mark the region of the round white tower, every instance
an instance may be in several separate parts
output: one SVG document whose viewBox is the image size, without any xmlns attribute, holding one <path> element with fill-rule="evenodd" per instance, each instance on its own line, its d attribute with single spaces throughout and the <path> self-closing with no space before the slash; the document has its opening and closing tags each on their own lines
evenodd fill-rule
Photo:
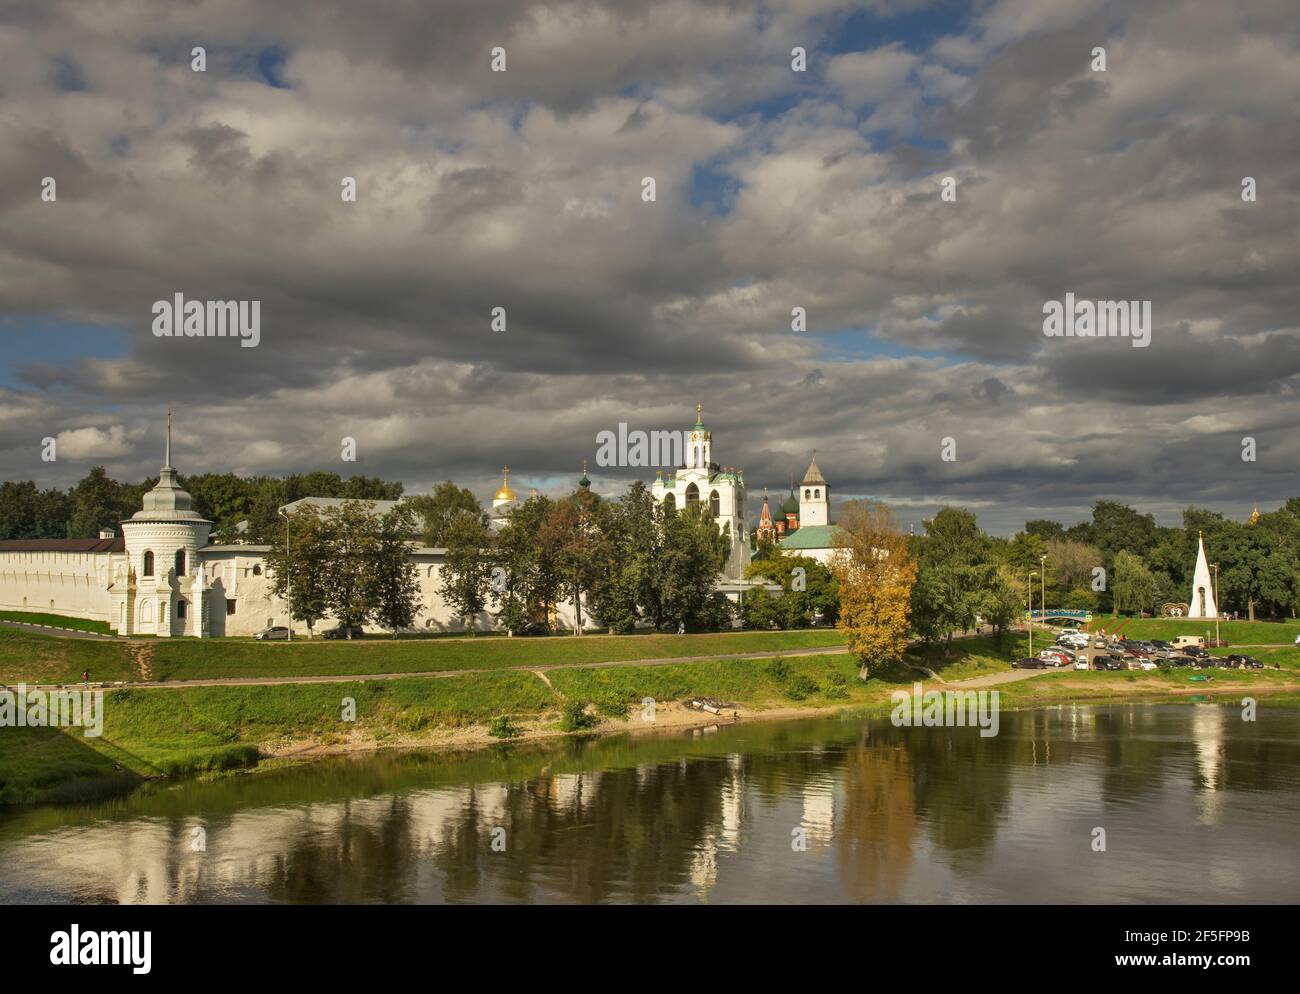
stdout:
<svg viewBox="0 0 1300 994">
<path fill-rule="evenodd" d="M 180 487 L 170 456 L 171 412 L 168 408 L 166 454 L 157 485 L 143 496 L 142 509 L 122 523 L 129 572 L 122 598 L 115 607 L 117 628 L 120 634 L 201 635 L 206 633 L 202 585 L 194 582 L 199 563 L 198 550 L 207 545 L 212 523 L 193 510 L 191 495 Z"/>
</svg>

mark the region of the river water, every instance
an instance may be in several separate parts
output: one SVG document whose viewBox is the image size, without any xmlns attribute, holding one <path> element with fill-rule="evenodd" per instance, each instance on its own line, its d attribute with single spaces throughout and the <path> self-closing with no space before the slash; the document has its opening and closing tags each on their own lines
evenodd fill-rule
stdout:
<svg viewBox="0 0 1300 994">
<path fill-rule="evenodd" d="M 678 903 L 787 902 L 1295 902 L 1300 900 L 1300 710 L 1262 700 L 1256 722 L 1244 721 L 1238 703 L 1076 705 L 1003 713 L 997 736 L 982 738 L 977 728 L 895 728 L 888 719 L 853 716 L 742 725 L 662 736 L 601 738 L 503 746 L 463 756 L 382 752 L 206 783 L 150 784 L 127 796 L 87 805 L 9 809 L 0 814 L 0 900 L 6 903 L 337 902 Z"/>
</svg>

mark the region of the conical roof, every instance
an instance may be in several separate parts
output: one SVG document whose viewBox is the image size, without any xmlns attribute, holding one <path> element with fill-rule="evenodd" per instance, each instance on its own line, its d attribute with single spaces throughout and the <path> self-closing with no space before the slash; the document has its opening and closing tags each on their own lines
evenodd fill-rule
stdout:
<svg viewBox="0 0 1300 994">
<path fill-rule="evenodd" d="M 816 454 L 814 450 L 809 467 L 802 482 L 803 485 L 820 485 L 825 486 L 827 482 L 822 475 L 816 461 Z"/>
<path fill-rule="evenodd" d="M 171 465 L 170 454 L 171 430 L 171 411 L 168 407 L 165 462 L 161 468 L 158 483 L 142 497 L 142 510 L 135 513 L 130 520 L 135 521 L 183 521 L 206 522 L 204 518 L 192 509 L 192 496 L 180 486 L 175 468 Z"/>
</svg>

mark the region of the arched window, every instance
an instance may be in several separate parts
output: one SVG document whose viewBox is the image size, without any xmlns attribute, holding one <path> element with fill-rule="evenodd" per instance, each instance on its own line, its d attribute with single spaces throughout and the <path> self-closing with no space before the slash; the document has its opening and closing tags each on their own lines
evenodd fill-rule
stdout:
<svg viewBox="0 0 1300 994">
<path fill-rule="evenodd" d="M 804 498 L 806 499 L 810 499 L 811 495 L 810 490 L 806 488 L 804 492 Z"/>
<path fill-rule="evenodd" d="M 698 486 L 692 482 L 687 488 L 685 498 L 686 508 L 689 510 L 697 508 L 700 500 Z"/>
<path fill-rule="evenodd" d="M 720 496 L 718 490 L 713 490 L 710 496 L 710 512 L 712 516 L 716 518 L 720 515 Z"/>
<path fill-rule="evenodd" d="M 696 467 L 700 465 L 701 454 L 700 453 L 700 447 L 696 446 L 694 449 L 694 457 L 692 465 Z"/>
<path fill-rule="evenodd" d="M 143 562 L 143 576 L 148 577 L 154 576 L 154 553 L 150 550 L 144 553 Z"/>
<path fill-rule="evenodd" d="M 672 512 L 676 510 L 676 502 L 674 494 L 668 493 L 665 497 L 663 503 L 665 510 Z"/>
<path fill-rule="evenodd" d="M 175 573 L 178 578 L 185 576 L 186 572 L 186 553 L 184 549 L 178 549 L 175 554 Z"/>
<path fill-rule="evenodd" d="M 820 498 L 820 490 L 821 489 L 818 488 L 814 489 L 814 498 Z"/>
<path fill-rule="evenodd" d="M 187 607 L 188 605 L 186 601 L 182 599 L 177 601 L 177 605 L 176 612 L 178 620 L 184 620 L 187 616 Z"/>
</svg>

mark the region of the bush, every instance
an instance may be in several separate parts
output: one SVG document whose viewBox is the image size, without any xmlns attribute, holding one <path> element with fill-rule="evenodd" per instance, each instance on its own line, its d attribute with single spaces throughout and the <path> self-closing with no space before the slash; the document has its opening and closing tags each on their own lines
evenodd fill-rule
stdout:
<svg viewBox="0 0 1300 994">
<path fill-rule="evenodd" d="M 783 683 L 789 678 L 790 672 L 789 662 L 782 658 L 775 658 L 768 663 L 765 668 L 768 675 L 773 679 L 779 683 Z"/>
<path fill-rule="evenodd" d="M 831 673 L 822 688 L 823 695 L 828 699 L 838 700 L 849 698 L 847 687 L 848 679 L 843 673 Z"/>
<path fill-rule="evenodd" d="M 596 697 L 594 703 L 597 711 L 608 717 L 618 719 L 626 719 L 629 708 L 629 701 L 626 696 L 616 691 L 609 690 L 600 692 Z"/>
<path fill-rule="evenodd" d="M 565 702 L 562 711 L 560 726 L 561 731 L 572 732 L 592 728 L 599 724 L 599 720 L 595 715 L 591 715 L 586 712 L 587 701 L 572 699 Z"/>
<path fill-rule="evenodd" d="M 804 675 L 796 675 L 790 679 L 785 688 L 785 696 L 791 700 L 800 701 L 819 691 L 818 685 L 810 678 Z"/>
<path fill-rule="evenodd" d="M 491 737 L 502 739 L 516 738 L 522 734 L 522 730 L 512 722 L 509 715 L 499 715 L 491 720 L 488 726 L 488 732 Z"/>
</svg>

